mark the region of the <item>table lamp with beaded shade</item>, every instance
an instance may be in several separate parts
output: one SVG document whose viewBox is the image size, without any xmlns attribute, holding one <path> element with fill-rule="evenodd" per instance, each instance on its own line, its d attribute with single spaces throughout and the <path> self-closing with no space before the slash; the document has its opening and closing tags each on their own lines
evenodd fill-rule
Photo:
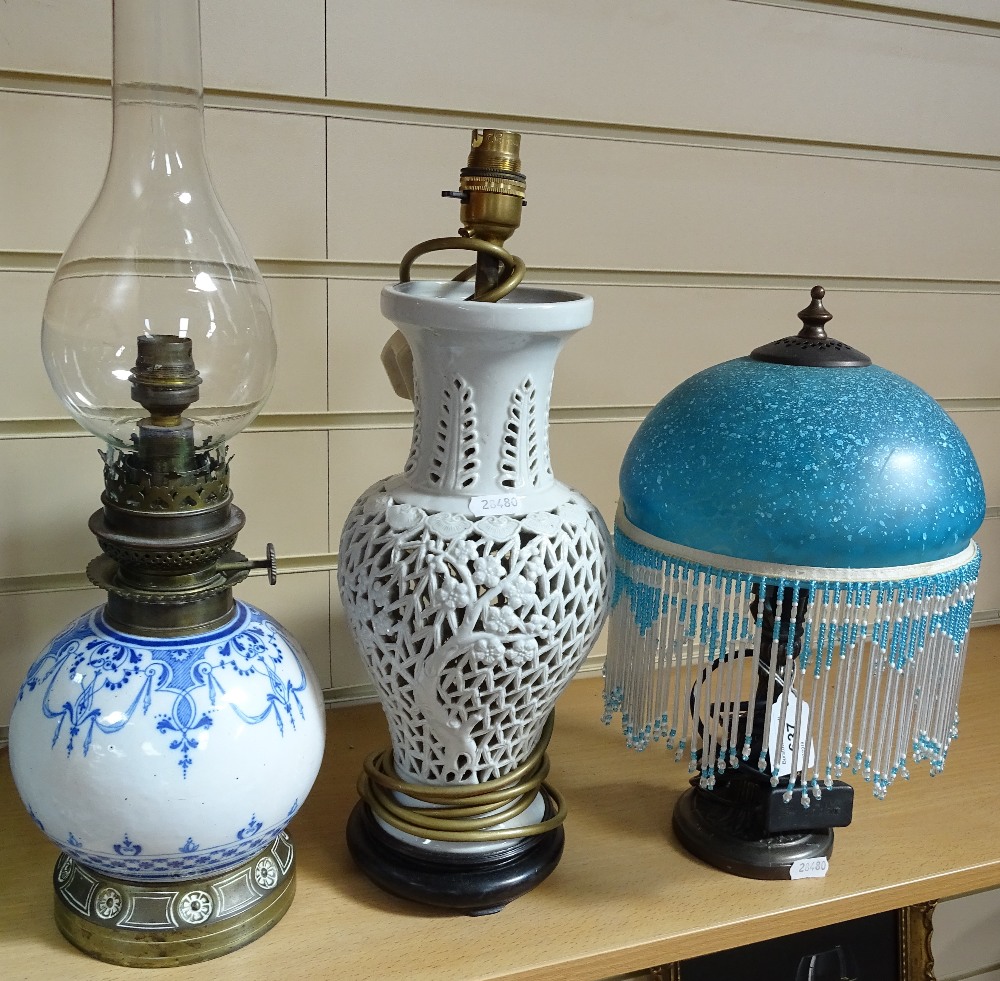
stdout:
<svg viewBox="0 0 1000 981">
<path fill-rule="evenodd" d="M 694 780 L 675 808 L 673 824 L 680 841 L 699 857 L 734 874 L 773 879 L 800 874 L 830 857 L 834 828 L 850 823 L 854 791 L 840 776 L 859 775 L 880 798 L 912 762 L 928 761 L 932 774 L 941 771 L 957 726 L 957 702 L 980 557 L 972 537 L 985 516 L 984 485 L 969 446 L 950 418 L 926 392 L 827 334 L 823 288 L 814 287 L 801 331 L 695 375 L 670 392 L 647 416 L 626 452 L 620 475 L 621 498 L 615 526 L 616 575 L 606 671 L 606 721 L 620 711 L 627 744 L 638 749 L 661 742 L 687 763 Z"/>
</svg>

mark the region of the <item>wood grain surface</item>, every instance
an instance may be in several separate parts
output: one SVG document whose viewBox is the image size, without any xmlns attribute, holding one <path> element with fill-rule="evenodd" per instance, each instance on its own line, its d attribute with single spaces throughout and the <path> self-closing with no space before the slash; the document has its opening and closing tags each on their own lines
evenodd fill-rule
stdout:
<svg viewBox="0 0 1000 981">
<path fill-rule="evenodd" d="M 498 914 L 476 918 L 445 915 L 384 895 L 353 866 L 344 841 L 344 825 L 355 798 L 354 783 L 364 755 L 388 741 L 378 706 L 343 708 L 329 713 L 326 761 L 314 789 L 290 828 L 298 847 L 298 892 L 290 912 L 266 937 L 220 960 L 170 971 L 170 981 L 208 981 L 215 978 L 405 981 L 589 981 L 871 913 L 1000 885 L 1000 792 L 981 766 L 986 738 L 992 743 L 1000 691 L 1000 626 L 974 630 L 961 706 L 961 737 L 953 746 L 944 775 L 931 780 L 920 766 L 909 782 L 893 785 L 885 802 L 876 802 L 858 782 L 854 824 L 838 832 L 828 877 L 817 880 L 762 882 L 726 876 L 682 852 L 670 833 L 670 809 L 686 785 L 686 773 L 658 746 L 641 754 L 626 750 L 616 726 L 603 727 L 600 681 L 576 680 L 561 698 L 551 747 L 552 779 L 568 799 L 567 846 L 561 864 L 545 883 Z M 4 981 L 69 978 L 79 981 L 136 978 L 136 972 L 91 961 L 64 942 L 53 924 L 51 874 L 57 851 L 36 829 L 18 800 L 6 761 L 0 769 L 3 833 L 0 840 L 0 974 Z"/>
</svg>

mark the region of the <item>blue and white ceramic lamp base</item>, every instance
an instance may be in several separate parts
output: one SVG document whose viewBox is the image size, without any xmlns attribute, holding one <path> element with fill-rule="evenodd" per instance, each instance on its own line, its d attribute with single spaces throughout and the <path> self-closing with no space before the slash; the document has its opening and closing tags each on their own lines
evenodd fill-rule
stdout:
<svg viewBox="0 0 1000 981">
<path fill-rule="evenodd" d="M 321 691 L 305 656 L 283 628 L 260 610 L 238 601 L 230 624 L 207 633 L 168 638 L 138 637 L 115 630 L 105 621 L 102 607 L 84 614 L 59 635 L 30 669 L 15 704 L 10 730 L 10 764 L 21 797 L 39 828 L 62 850 L 55 869 L 56 921 L 69 940 L 94 956 L 117 963 L 148 966 L 196 962 L 244 945 L 274 924 L 289 906 L 294 892 L 294 853 L 284 828 L 307 795 L 319 769 L 326 734 Z"/>
</svg>

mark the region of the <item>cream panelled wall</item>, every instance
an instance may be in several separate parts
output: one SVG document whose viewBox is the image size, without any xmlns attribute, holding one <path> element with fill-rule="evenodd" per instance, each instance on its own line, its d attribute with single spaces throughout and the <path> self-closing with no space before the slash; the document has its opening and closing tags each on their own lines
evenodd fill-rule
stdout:
<svg viewBox="0 0 1000 981">
<path fill-rule="evenodd" d="M 234 443 L 235 492 L 249 519 L 240 546 L 253 555 L 274 539 L 284 573 L 273 591 L 254 578 L 240 594 L 267 607 L 301 639 L 333 698 L 362 694 L 365 678 L 349 643 L 335 589 L 338 529 L 354 499 L 373 480 L 402 467 L 411 417 L 382 376 L 377 354 L 390 329 L 378 313 L 378 290 L 410 244 L 457 227 L 457 208 L 438 194 L 456 181 L 472 125 L 520 129 L 530 205 L 515 244 L 533 279 L 590 291 L 597 301 L 594 326 L 569 346 L 557 370 L 552 440 L 556 471 L 613 516 L 618 462 L 640 418 L 666 391 L 692 372 L 792 330 L 813 282 L 826 285 L 836 333 L 930 390 L 967 434 L 984 471 L 990 515 L 980 536 L 986 560 L 976 616 L 983 622 L 1000 620 L 1000 373 L 1000 112 L 1000 14 L 992 0 L 927 0 L 900 5 L 804 0 L 579 0 L 508 0 L 499 24 L 495 4 L 466 1 L 202 0 L 209 155 L 223 204 L 265 273 L 274 304 L 280 351 L 278 382 L 263 417 Z M 38 351 L 40 316 L 51 271 L 102 181 L 110 136 L 110 0 L 5 0 L 0 10 L 0 320 L 4 342 L 4 382 L 0 391 L 0 725 L 30 661 L 57 628 L 103 595 L 87 587 L 83 569 L 97 548 L 85 520 L 98 505 L 102 478 L 97 441 L 76 430 L 49 389 Z M 492 43 L 498 55 L 476 68 L 476 55 Z"/>
<path fill-rule="evenodd" d="M 1000 11 L 995 0 L 909 0 L 905 5 L 844 0 L 510 0 L 501 7 L 482 1 L 202 0 L 209 155 L 223 203 L 266 276 L 274 305 L 280 350 L 278 381 L 264 416 L 233 443 L 236 498 L 249 517 L 240 547 L 254 555 L 274 539 L 284 573 L 273 591 L 254 578 L 240 594 L 267 607 L 298 636 L 335 699 L 364 694 L 365 677 L 348 640 L 334 584 L 338 531 L 355 496 L 374 480 L 401 467 L 409 443 L 409 407 L 392 395 L 376 358 L 389 329 L 378 313 L 378 292 L 409 245 L 457 226 L 457 208 L 438 193 L 455 182 L 472 126 L 487 124 L 521 130 L 530 205 L 515 244 L 535 280 L 581 289 L 596 296 L 595 325 L 569 346 L 556 372 L 552 441 L 556 471 L 613 516 L 618 462 L 640 418 L 667 390 L 697 370 L 797 328 L 795 315 L 815 281 L 828 287 L 835 333 L 931 391 L 969 437 L 985 475 L 989 516 L 979 537 L 986 557 L 975 617 L 983 623 L 1000 621 L 1000 207 Z M 101 599 L 82 574 L 97 545 L 85 527 L 102 489 L 97 441 L 75 429 L 50 391 L 39 355 L 40 315 L 51 272 L 102 181 L 110 136 L 110 0 L 6 0 L 0 7 L 0 322 L 4 362 L 0 406 L 0 728 L 29 663 L 58 627 Z M 1000 951 L 986 923 L 997 903 L 996 893 L 942 906 L 936 938 L 939 977 L 1000 977 Z M 474 67 L 489 44 L 499 56 Z"/>
</svg>

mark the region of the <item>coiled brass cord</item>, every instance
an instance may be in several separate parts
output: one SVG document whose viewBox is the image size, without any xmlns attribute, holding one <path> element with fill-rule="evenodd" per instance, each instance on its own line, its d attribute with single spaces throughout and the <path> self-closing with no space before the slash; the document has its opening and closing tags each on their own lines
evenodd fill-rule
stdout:
<svg viewBox="0 0 1000 981">
<path fill-rule="evenodd" d="M 554 713 L 550 713 L 538 744 L 526 761 L 505 775 L 482 784 L 462 785 L 440 785 L 414 784 L 401 780 L 395 771 L 390 750 L 376 751 L 367 757 L 357 785 L 359 796 L 368 804 L 375 816 L 399 830 L 419 838 L 443 841 L 474 842 L 511 840 L 543 834 L 559 826 L 565 820 L 566 808 L 562 796 L 544 781 L 550 769 L 546 751 L 554 724 Z M 540 791 L 544 796 L 550 816 L 538 822 L 514 828 L 500 829 L 495 826 L 515 818 L 529 807 Z M 409 807 L 399 802 L 394 793 L 401 793 L 431 806 Z"/>
<path fill-rule="evenodd" d="M 411 248 L 401 260 L 399 270 L 399 281 L 403 283 L 411 281 L 411 264 L 421 256 L 433 251 L 462 249 L 490 255 L 501 263 L 500 279 L 495 287 L 472 294 L 468 299 L 483 302 L 495 302 L 506 296 L 520 284 L 525 274 L 525 265 L 523 261 L 500 246 L 476 237 L 460 235 L 427 240 Z M 475 274 L 477 266 L 473 265 L 456 275 L 452 281 L 463 282 Z"/>
</svg>

